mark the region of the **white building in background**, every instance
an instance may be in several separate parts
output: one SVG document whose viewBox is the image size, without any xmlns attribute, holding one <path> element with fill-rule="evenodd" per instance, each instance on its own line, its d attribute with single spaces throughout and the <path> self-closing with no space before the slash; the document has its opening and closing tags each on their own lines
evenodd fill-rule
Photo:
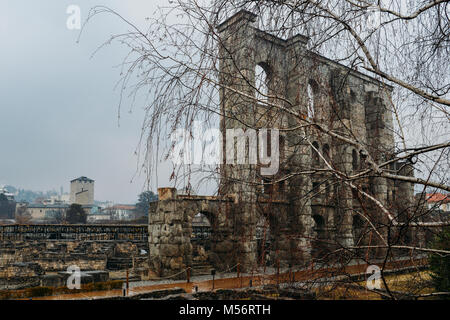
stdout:
<svg viewBox="0 0 450 320">
<path fill-rule="evenodd" d="M 101 210 L 114 206 L 114 202 L 112 201 L 97 201 L 95 202 Z"/>
<path fill-rule="evenodd" d="M 136 205 L 117 204 L 116 205 L 106 208 L 101 211 L 106 212 L 111 215 L 110 216 L 111 220 L 120 221 L 125 221 L 132 220 L 136 218 Z"/>
<path fill-rule="evenodd" d="M 87 222 L 90 223 L 102 222 L 107 223 L 111 221 L 111 213 L 105 210 L 99 210 L 98 212 L 92 213 L 87 216 Z"/>
<path fill-rule="evenodd" d="M 74 203 L 84 205 L 94 205 L 94 180 L 93 180 L 83 176 L 78 178 L 71 181 L 70 188 L 70 203 Z"/>
</svg>

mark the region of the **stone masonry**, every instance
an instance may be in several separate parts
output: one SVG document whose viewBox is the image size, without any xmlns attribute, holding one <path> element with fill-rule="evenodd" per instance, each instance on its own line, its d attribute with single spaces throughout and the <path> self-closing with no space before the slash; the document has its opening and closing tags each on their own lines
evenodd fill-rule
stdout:
<svg viewBox="0 0 450 320">
<path fill-rule="evenodd" d="M 221 129 L 226 143 L 225 128 L 288 128 L 299 126 L 294 117 L 285 112 L 269 111 L 251 98 L 255 93 L 255 68 L 260 65 L 265 71 L 268 90 L 268 103 L 276 103 L 351 139 L 356 138 L 365 151 L 325 134 L 312 125 L 289 131 L 280 131 L 280 171 L 273 177 L 260 176 L 257 165 L 222 165 L 219 193 L 218 197 L 178 196 L 175 189 L 159 188 L 159 201 L 149 214 L 149 237 L 150 267 L 161 276 L 173 275 L 192 265 L 192 246 L 190 242 L 193 215 L 204 212 L 212 226 L 210 261 L 218 270 L 224 270 L 240 262 L 242 270 L 251 270 L 260 264 L 305 265 L 322 257 L 333 248 L 352 246 L 356 244 L 379 243 L 377 237 L 366 232 L 358 212 L 364 212 L 379 222 L 381 234 L 386 234 L 388 221 L 373 204 L 362 200 L 351 188 L 326 171 L 325 160 L 341 172 L 356 173 L 368 167 L 366 151 L 378 162 L 392 158 L 394 150 L 394 143 L 391 94 L 392 88 L 368 76 L 307 50 L 308 37 L 296 35 L 288 39 L 283 39 L 253 27 L 258 16 L 246 11 L 240 11 L 217 27 L 221 39 L 219 50 L 222 116 Z M 372 195 L 388 208 L 396 208 L 399 215 L 406 219 L 413 199 L 413 184 L 376 177 L 355 181 L 359 188 Z M 390 168 L 394 173 L 413 176 L 415 172 L 410 165 L 395 163 Z M 278 178 L 292 173 L 316 169 L 316 174 L 293 175 L 290 180 L 274 183 Z M 382 254 L 383 250 L 369 252 L 374 256 Z M 408 241 L 414 241 L 414 235 L 410 235 Z"/>
</svg>

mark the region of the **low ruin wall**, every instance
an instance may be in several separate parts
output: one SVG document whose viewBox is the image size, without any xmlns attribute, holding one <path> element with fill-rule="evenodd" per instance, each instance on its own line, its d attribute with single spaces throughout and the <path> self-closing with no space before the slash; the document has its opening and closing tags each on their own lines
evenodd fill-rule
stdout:
<svg viewBox="0 0 450 320">
<path fill-rule="evenodd" d="M 111 261 L 115 261 L 114 270 L 148 268 L 148 243 L 140 241 L 95 241 L 51 240 L 36 240 L 32 241 L 0 241 L 0 288 L 26 287 L 40 282 L 39 280 L 49 273 L 56 273 L 66 271 L 71 266 L 77 266 L 82 271 L 98 271 L 107 270 L 112 265 Z"/>
</svg>

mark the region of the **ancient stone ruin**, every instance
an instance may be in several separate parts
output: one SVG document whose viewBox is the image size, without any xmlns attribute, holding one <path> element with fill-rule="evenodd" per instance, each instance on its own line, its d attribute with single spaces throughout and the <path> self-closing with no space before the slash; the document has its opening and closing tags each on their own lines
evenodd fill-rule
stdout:
<svg viewBox="0 0 450 320">
<path fill-rule="evenodd" d="M 218 26 L 217 31 L 221 38 L 219 50 L 222 116 L 221 131 L 226 142 L 225 130 L 231 128 L 283 128 L 299 125 L 289 113 L 269 112 L 251 99 L 255 94 L 254 82 L 255 70 L 258 66 L 266 72 L 268 103 L 281 103 L 284 107 L 351 138 L 357 137 L 365 151 L 323 132 L 313 125 L 290 131 L 280 131 L 280 168 L 275 176 L 262 176 L 257 165 L 222 165 L 218 196 L 201 196 L 179 195 L 174 188 L 159 188 L 159 202 L 154 204 L 149 215 L 149 267 L 161 276 L 175 275 L 194 265 L 196 248 L 193 244 L 193 218 L 200 213 L 210 221 L 210 243 L 207 251 L 208 263 L 220 271 L 239 264 L 242 270 L 249 270 L 262 265 L 282 266 L 307 265 L 313 260 L 321 261 L 334 249 L 370 243 L 377 245 L 379 238 L 367 231 L 366 223 L 357 212 L 365 212 L 377 221 L 380 233 L 386 235 L 389 220 L 374 204 L 364 200 L 350 187 L 325 170 L 327 162 L 345 173 L 360 172 L 368 167 L 366 150 L 377 162 L 393 158 L 394 147 L 393 122 L 391 95 L 392 88 L 368 76 L 307 50 L 308 38 L 299 34 L 285 40 L 254 27 L 257 16 L 242 10 Z M 413 198 L 413 184 L 375 176 L 357 181 L 360 188 L 397 213 L 398 221 L 406 221 Z M 413 168 L 410 164 L 395 162 L 390 167 L 393 173 L 413 176 Z M 405 243 L 418 242 L 419 238 L 411 231 L 403 236 Z M 382 255 L 383 249 L 368 251 L 369 256 Z M 314 168 L 314 174 L 294 174 Z M 278 178 L 290 174 L 292 178 L 277 182 Z"/>
<path fill-rule="evenodd" d="M 82 273 L 82 283 L 108 281 L 111 272 L 128 270 L 134 275 L 139 276 L 148 270 L 148 244 L 145 226 L 69 225 L 7 225 L 0 227 L 0 289 L 19 289 L 38 286 L 46 286 L 61 287 L 66 286 L 67 277 L 72 273 L 68 272 L 69 267 L 74 266 L 78 267 Z"/>
</svg>

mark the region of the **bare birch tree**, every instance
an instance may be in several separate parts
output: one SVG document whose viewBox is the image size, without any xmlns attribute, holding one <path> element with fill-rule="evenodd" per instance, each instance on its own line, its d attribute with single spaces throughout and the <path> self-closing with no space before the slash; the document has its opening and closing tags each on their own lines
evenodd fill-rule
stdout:
<svg viewBox="0 0 450 320">
<path fill-rule="evenodd" d="M 360 205 L 354 214 L 361 218 L 354 222 L 354 243 L 350 248 L 321 236 L 318 226 L 313 241 L 326 243 L 334 248 L 321 255 L 322 264 L 327 260 L 323 257 L 341 255 L 348 262 L 355 257 L 370 264 L 367 251 L 383 248 L 382 274 L 385 290 L 377 293 L 392 298 L 401 298 L 402 294 L 389 289 L 383 273 L 394 252 L 449 255 L 449 251 L 430 248 L 430 240 L 421 245 L 409 245 L 404 239 L 420 233 L 429 240 L 447 223 L 427 206 L 426 193 L 449 192 L 449 149 L 450 144 L 449 117 L 450 99 L 449 40 L 450 26 L 448 1 L 390 0 L 379 1 L 297 0 L 277 1 L 245 0 L 223 1 L 174 0 L 166 7 L 160 8 L 155 16 L 148 19 L 148 29 L 142 30 L 116 12 L 102 6 L 91 9 L 88 20 L 99 14 L 106 13 L 115 15 L 129 27 L 130 32 L 112 36 L 107 43 L 117 41 L 129 47 L 130 51 L 122 63 L 120 85 L 123 95 L 127 94 L 132 98 L 144 93 L 148 98 L 138 153 L 143 172 L 150 178 L 160 160 L 167 160 L 174 148 L 174 143 L 168 142 L 171 135 L 181 128 L 193 135 L 195 121 L 201 121 L 206 128 L 218 128 L 223 111 L 221 107 L 221 90 L 227 90 L 247 101 L 252 101 L 257 107 L 249 111 L 255 118 L 244 120 L 239 114 L 226 116 L 248 128 L 260 129 L 256 117 L 269 114 L 273 118 L 285 116 L 295 120 L 288 126 L 280 127 L 280 132 L 297 132 L 302 141 L 311 147 L 313 160 L 321 166 L 312 165 L 308 168 L 291 168 L 271 180 L 262 182 L 262 190 L 267 190 L 282 182 L 305 176 L 318 176 L 317 183 L 307 197 L 313 199 L 326 192 L 326 188 L 341 185 L 350 189 Z M 258 15 L 258 28 L 281 39 L 286 39 L 301 34 L 308 38 L 307 46 L 308 54 L 324 56 L 364 75 L 370 76 L 386 87 L 392 87 L 391 104 L 393 119 L 394 144 L 388 158 L 379 156 L 380 149 L 368 147 L 351 127 L 338 119 L 338 126 L 310 114 L 308 99 L 293 101 L 273 90 L 267 89 L 267 81 L 259 78 L 266 70 L 249 73 L 242 72 L 239 76 L 254 90 L 255 94 L 229 87 L 221 80 L 219 48 L 226 47 L 226 41 L 216 27 L 241 9 Z M 304 131 L 311 130 L 331 141 L 353 146 L 364 163 L 357 163 L 354 171 L 348 172 L 341 169 L 326 149 L 317 147 Z M 220 165 L 174 166 L 172 178 L 175 184 L 188 188 L 210 181 L 219 187 Z M 418 195 L 414 203 L 402 208 L 402 200 L 387 202 L 380 199 L 368 188 L 369 182 L 382 178 L 393 184 L 401 182 L 412 183 Z M 317 111 L 328 106 L 329 102 L 318 99 L 313 109 Z M 260 183 L 250 178 L 239 181 L 243 186 Z M 372 215 L 365 210 L 366 205 L 374 208 L 380 215 Z M 411 289 L 408 297 L 419 296 L 419 290 Z M 376 245 L 367 240 L 369 235 L 378 239 Z M 414 167 L 414 175 L 406 173 L 410 167 Z M 240 58 L 228 51 L 231 60 Z M 404 167 L 391 169 L 401 162 Z"/>
</svg>

